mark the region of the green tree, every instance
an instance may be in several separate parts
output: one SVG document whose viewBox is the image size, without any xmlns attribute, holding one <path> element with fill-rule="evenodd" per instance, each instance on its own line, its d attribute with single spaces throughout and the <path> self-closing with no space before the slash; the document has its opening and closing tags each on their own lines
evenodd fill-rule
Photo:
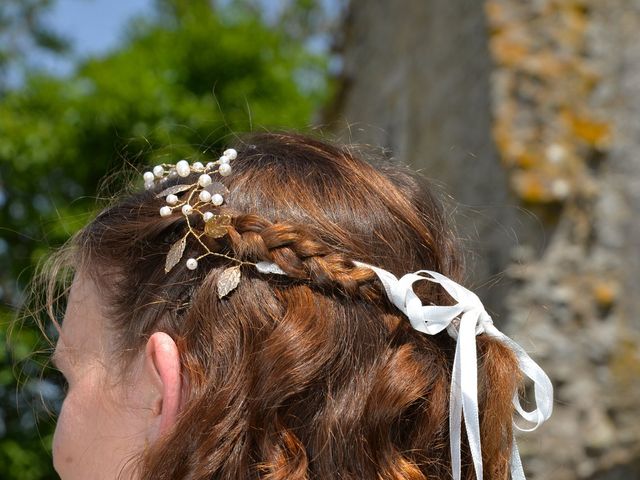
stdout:
<svg viewBox="0 0 640 480">
<path fill-rule="evenodd" d="M 0 340 L 6 342 L 8 320 L 13 314 L 10 305 L 19 304 L 35 264 L 52 247 L 60 244 L 86 221 L 95 205 L 95 191 L 101 178 L 128 163 L 135 167 L 184 157 L 210 159 L 235 132 L 261 128 L 306 127 L 326 94 L 325 59 L 308 51 L 305 42 L 235 2 L 218 7 L 204 0 L 159 0 L 154 16 L 133 21 L 120 48 L 105 56 L 82 61 L 73 75 L 62 79 L 39 73 L 28 75 L 20 88 L 0 92 L 0 302 Z M 56 374 L 47 368 L 40 377 L 46 356 L 30 353 L 47 347 L 35 325 L 26 325 L 12 334 L 10 347 L 0 353 L 0 478 L 38 479 L 55 478 L 46 451 L 50 447 L 52 421 L 44 411 L 39 397 L 45 397 L 55 410 L 61 399 L 60 390 L 52 387 Z M 25 380 L 20 387 L 11 368 L 17 362 Z"/>
</svg>

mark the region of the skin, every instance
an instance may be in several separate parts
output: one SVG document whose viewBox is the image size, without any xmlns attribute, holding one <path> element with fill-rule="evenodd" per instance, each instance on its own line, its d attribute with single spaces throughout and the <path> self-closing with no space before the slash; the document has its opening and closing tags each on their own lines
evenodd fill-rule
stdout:
<svg viewBox="0 0 640 480">
<path fill-rule="evenodd" d="M 53 441 L 53 461 L 55 470 L 63 480 L 110 479 L 135 479 L 135 457 L 174 425 L 182 404 L 182 385 L 178 349 L 171 337 L 163 332 L 155 332 L 149 337 L 144 350 L 140 352 L 126 377 L 116 370 L 110 354 L 111 336 L 105 327 L 108 321 L 102 313 L 101 299 L 93 282 L 86 276 L 78 273 L 73 282 L 66 312 L 53 358 L 56 365 L 66 378 L 69 386 L 58 420 Z"/>
</svg>

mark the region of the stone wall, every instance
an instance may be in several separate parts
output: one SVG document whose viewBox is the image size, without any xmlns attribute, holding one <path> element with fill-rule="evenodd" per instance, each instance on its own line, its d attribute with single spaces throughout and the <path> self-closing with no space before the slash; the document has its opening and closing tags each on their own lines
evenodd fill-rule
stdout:
<svg viewBox="0 0 640 480">
<path fill-rule="evenodd" d="M 556 384 L 556 413 L 545 429 L 545 440 L 525 441 L 523 451 L 532 457 L 528 464 L 538 478 L 568 479 L 581 478 L 640 478 L 634 458 L 640 458 L 640 341 L 638 296 L 631 293 L 639 286 L 640 230 L 638 224 L 640 184 L 640 101 L 640 48 L 635 39 L 640 27 L 640 2 L 595 0 L 520 2 L 509 0 L 490 0 L 485 3 L 490 33 L 490 49 L 496 64 L 493 79 L 494 138 L 513 191 L 531 208 L 538 212 L 550 234 L 547 249 L 539 256 L 522 246 L 525 261 L 508 269 L 519 284 L 509 295 L 510 332 L 528 342 Z"/>
</svg>

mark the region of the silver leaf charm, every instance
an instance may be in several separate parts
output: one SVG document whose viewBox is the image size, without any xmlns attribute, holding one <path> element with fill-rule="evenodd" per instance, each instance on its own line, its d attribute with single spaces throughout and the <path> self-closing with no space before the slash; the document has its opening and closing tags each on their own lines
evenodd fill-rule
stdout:
<svg viewBox="0 0 640 480">
<path fill-rule="evenodd" d="M 222 272 L 219 278 L 217 283 L 218 297 L 221 299 L 236 288 L 240 282 L 241 276 L 240 266 L 234 266 L 226 269 Z"/>
<path fill-rule="evenodd" d="M 180 185 L 175 185 L 164 190 L 157 194 L 156 197 L 157 198 L 163 197 L 172 194 L 174 194 L 182 192 L 188 190 L 193 187 L 193 185 L 179 184 Z"/>
<path fill-rule="evenodd" d="M 204 190 L 208 191 L 212 196 L 216 194 L 225 195 L 229 193 L 229 191 L 225 185 L 220 182 L 214 181 L 209 185 L 205 187 L 204 186 Z"/>
<path fill-rule="evenodd" d="M 260 261 L 255 266 L 258 271 L 262 273 L 272 274 L 287 275 L 287 273 L 282 270 L 278 265 L 272 262 Z"/>
<path fill-rule="evenodd" d="M 186 237 L 183 237 L 172 245 L 167 256 L 165 264 L 165 273 L 168 273 L 175 265 L 179 263 L 183 255 L 185 249 L 186 243 Z"/>
</svg>

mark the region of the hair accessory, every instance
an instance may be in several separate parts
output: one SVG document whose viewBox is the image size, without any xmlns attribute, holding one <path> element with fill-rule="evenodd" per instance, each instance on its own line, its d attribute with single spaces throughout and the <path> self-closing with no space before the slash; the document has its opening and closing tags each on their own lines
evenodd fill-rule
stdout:
<svg viewBox="0 0 640 480">
<path fill-rule="evenodd" d="M 174 164 L 164 164 L 155 166 L 152 171 L 148 171 L 143 174 L 146 189 L 149 190 L 171 179 L 188 177 L 194 173 L 200 174 L 195 182 L 178 183 L 157 193 L 156 198 L 165 198 L 166 204 L 159 209 L 160 216 L 168 217 L 179 211 L 184 217 L 188 227 L 187 232 L 170 247 L 165 263 L 165 273 L 169 272 L 182 260 L 189 235 L 193 236 L 205 252 L 196 257 L 189 258 L 184 262 L 187 269 L 196 270 L 201 259 L 210 255 L 226 258 L 236 264 L 223 271 L 218 280 L 217 286 L 219 298 L 223 298 L 238 286 L 241 276 L 240 267 L 245 264 L 257 265 L 253 263 L 240 260 L 219 252 L 212 251 L 204 241 L 203 236 L 215 239 L 225 236 L 231 223 L 231 217 L 227 215 L 218 215 L 210 211 L 210 207 L 220 207 L 224 202 L 224 197 L 228 192 L 227 188 L 220 182 L 214 180 L 211 175 L 229 176 L 232 172 L 231 162 L 237 158 L 236 149 L 227 149 L 217 161 L 204 164 L 197 162 L 191 164 L 186 160 L 181 160 Z M 199 215 L 205 228 L 201 231 L 195 229 L 193 215 Z"/>
<path fill-rule="evenodd" d="M 404 275 L 400 280 L 386 270 L 361 262 L 353 262 L 357 266 L 369 268 L 374 271 L 382 283 L 391 302 L 408 317 L 413 328 L 423 333 L 432 335 L 446 329 L 449 335 L 457 340 L 453 367 L 450 397 L 450 431 L 453 480 L 461 480 L 461 423 L 464 416 L 465 427 L 477 480 L 483 479 L 477 389 L 477 360 L 475 336 L 482 333 L 498 338 L 514 351 L 522 373 L 533 381 L 537 408 L 531 412 L 525 411 L 516 392 L 513 401 L 516 410 L 525 420 L 534 424 L 531 428 L 522 428 L 514 423 L 515 428 L 522 431 L 533 431 L 551 416 L 553 405 L 553 387 L 547 375 L 528 355 L 519 345 L 496 328 L 477 295 L 442 274 L 427 269 Z M 417 280 L 426 280 L 440 284 L 458 303 L 450 306 L 423 305 L 411 286 Z M 524 480 L 525 478 L 514 436 L 511 460 L 511 480 Z"/>
</svg>

